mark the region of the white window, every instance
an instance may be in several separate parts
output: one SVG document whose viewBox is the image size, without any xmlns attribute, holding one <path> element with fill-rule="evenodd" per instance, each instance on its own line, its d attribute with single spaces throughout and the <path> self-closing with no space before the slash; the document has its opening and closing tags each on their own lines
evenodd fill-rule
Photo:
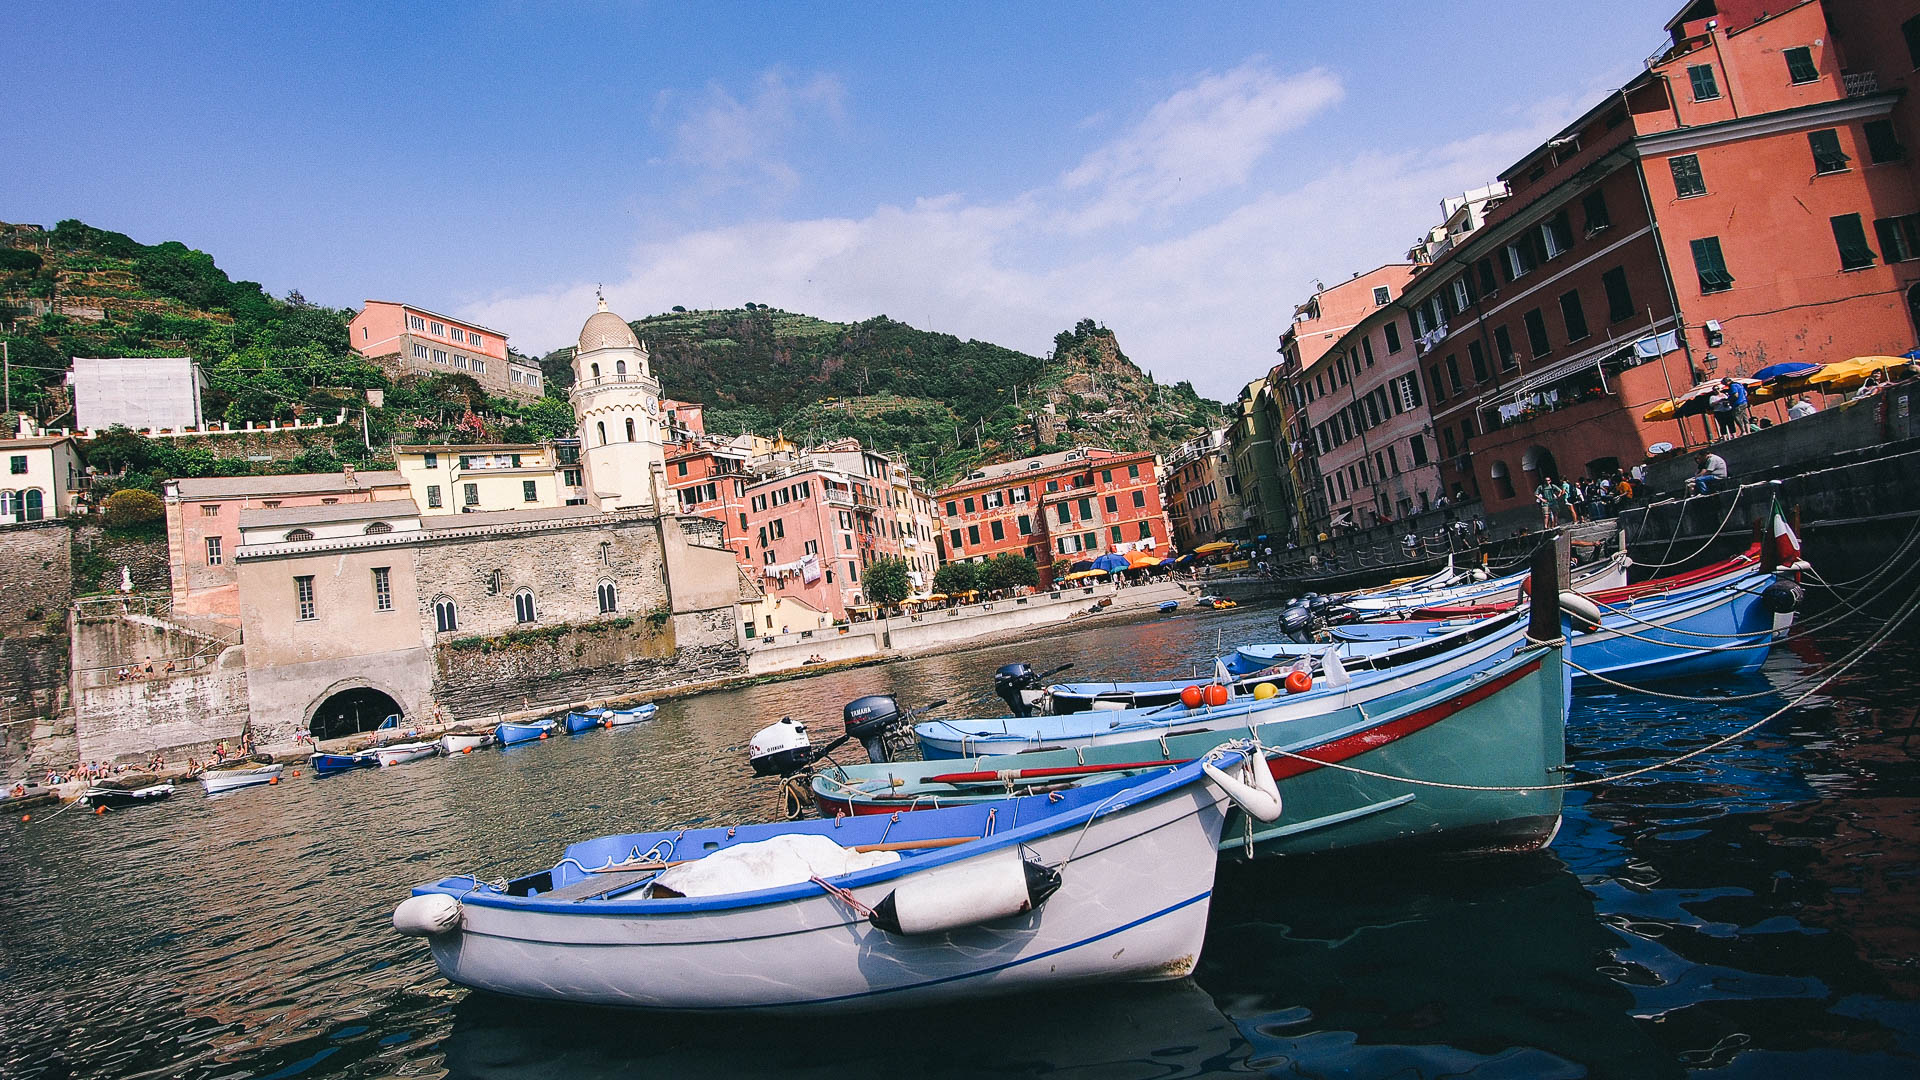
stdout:
<svg viewBox="0 0 1920 1080">
<path fill-rule="evenodd" d="M 1403 412 L 1417 407 L 1418 403 L 1414 390 L 1414 376 L 1405 376 L 1395 381 L 1396 388 Z"/>
<path fill-rule="evenodd" d="M 454 631 L 457 627 L 457 609 L 455 603 L 450 597 L 440 596 L 434 602 L 434 610 L 437 633 L 446 633 Z"/>
<path fill-rule="evenodd" d="M 372 577 L 376 601 L 376 611 L 393 611 L 393 594 L 390 576 L 390 568 L 384 567 L 372 568 Z"/>
<path fill-rule="evenodd" d="M 485 361 L 475 357 L 471 362 L 471 366 L 473 371 L 480 374 L 484 374 L 486 369 Z"/>
<path fill-rule="evenodd" d="M 411 348 L 415 358 L 425 360 L 429 358 L 429 350 L 424 344 L 414 343 Z"/>
<path fill-rule="evenodd" d="M 316 618 L 316 610 L 314 598 L 313 576 L 295 576 L 294 581 L 296 588 L 297 618 L 301 620 L 312 620 Z"/>
<path fill-rule="evenodd" d="M 468 483 L 463 485 L 463 497 L 464 505 L 471 507 L 479 505 L 479 498 L 478 487 L 476 483 Z"/>
<path fill-rule="evenodd" d="M 600 613 L 614 613 L 617 609 L 617 599 L 615 583 L 609 581 L 602 581 L 597 587 L 598 604 Z"/>
<path fill-rule="evenodd" d="M 442 497 L 440 485 L 435 485 L 428 485 L 426 490 L 428 508 L 442 508 Z"/>
<path fill-rule="evenodd" d="M 209 536 L 205 538 L 206 544 L 206 559 L 207 565 L 221 565 L 223 561 L 222 540 L 221 536 Z"/>
<path fill-rule="evenodd" d="M 220 506 L 217 504 L 202 504 L 200 508 L 203 517 L 211 517 L 218 516 L 220 511 Z"/>
<path fill-rule="evenodd" d="M 444 324 L 437 321 L 429 323 L 429 332 L 435 335 L 441 336 L 445 336 L 446 332 L 446 328 Z"/>
<path fill-rule="evenodd" d="M 407 325 L 410 330 L 423 331 L 426 329 L 426 320 L 420 316 L 408 314 L 407 319 Z"/>
<path fill-rule="evenodd" d="M 469 344 L 480 347 L 483 343 L 481 335 L 476 332 L 468 331 L 467 337 Z"/>
<path fill-rule="evenodd" d="M 514 605 L 516 621 L 520 623 L 531 623 L 536 621 L 534 594 L 529 589 L 520 589 L 514 595 Z"/>
<path fill-rule="evenodd" d="M 432 352 L 432 361 L 437 364 L 444 365 L 448 364 L 448 354 L 445 350 L 435 349 Z"/>
<path fill-rule="evenodd" d="M 1468 310 L 1470 303 L 1470 296 L 1464 274 L 1455 278 L 1451 284 L 1455 311 L 1463 313 Z"/>
</svg>

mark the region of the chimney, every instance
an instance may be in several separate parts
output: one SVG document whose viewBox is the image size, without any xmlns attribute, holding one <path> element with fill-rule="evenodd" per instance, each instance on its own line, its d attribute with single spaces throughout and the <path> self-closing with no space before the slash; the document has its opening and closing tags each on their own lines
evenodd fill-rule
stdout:
<svg viewBox="0 0 1920 1080">
<path fill-rule="evenodd" d="M 343 479 L 345 484 L 351 488 L 357 486 L 357 479 L 354 465 L 348 464 L 343 466 Z"/>
</svg>

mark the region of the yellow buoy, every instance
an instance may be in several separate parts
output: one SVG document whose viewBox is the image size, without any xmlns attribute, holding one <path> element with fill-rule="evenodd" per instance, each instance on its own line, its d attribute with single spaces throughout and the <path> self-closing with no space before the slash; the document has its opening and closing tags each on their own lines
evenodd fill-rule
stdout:
<svg viewBox="0 0 1920 1080">
<path fill-rule="evenodd" d="M 1278 690 L 1273 683 L 1262 683 L 1256 685 L 1253 690 L 1253 695 L 1256 700 L 1266 700 L 1277 696 Z"/>
</svg>

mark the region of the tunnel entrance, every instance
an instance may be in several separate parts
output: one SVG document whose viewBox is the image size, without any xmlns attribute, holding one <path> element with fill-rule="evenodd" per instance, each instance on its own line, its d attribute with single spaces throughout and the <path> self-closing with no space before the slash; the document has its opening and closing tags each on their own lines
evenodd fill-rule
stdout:
<svg viewBox="0 0 1920 1080">
<path fill-rule="evenodd" d="M 384 692 L 368 687 L 354 687 L 328 696 L 313 714 L 309 729 L 315 738 L 323 740 L 336 739 L 378 728 L 388 717 L 401 713 L 401 708 L 393 698 Z"/>
</svg>

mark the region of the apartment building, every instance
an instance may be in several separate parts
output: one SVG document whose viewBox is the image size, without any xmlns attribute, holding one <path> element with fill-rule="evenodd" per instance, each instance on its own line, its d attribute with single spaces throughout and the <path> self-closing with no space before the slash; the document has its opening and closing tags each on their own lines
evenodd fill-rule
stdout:
<svg viewBox="0 0 1920 1080">
<path fill-rule="evenodd" d="M 355 354 L 385 362 L 394 374 L 435 374 L 458 373 L 470 375 L 491 393 L 518 398 L 537 398 L 544 394 L 543 376 L 537 365 L 510 361 L 505 333 L 406 303 L 368 299 L 349 324 L 350 345 Z"/>
<path fill-rule="evenodd" d="M 1161 495 L 1155 454 L 1148 452 L 1124 452 L 1084 447 L 985 467 L 935 494 L 943 513 L 948 561 L 981 561 L 1006 551 L 1023 554 L 1037 561 L 1044 584 L 1050 583 L 1053 562 L 1089 559 L 1106 552 L 1169 551 L 1171 535 Z"/>
<path fill-rule="evenodd" d="M 547 444 L 427 444 L 401 445 L 394 447 L 396 469 L 407 482 L 421 516 L 579 505 L 588 503 L 578 441 L 569 439 Z"/>
</svg>

